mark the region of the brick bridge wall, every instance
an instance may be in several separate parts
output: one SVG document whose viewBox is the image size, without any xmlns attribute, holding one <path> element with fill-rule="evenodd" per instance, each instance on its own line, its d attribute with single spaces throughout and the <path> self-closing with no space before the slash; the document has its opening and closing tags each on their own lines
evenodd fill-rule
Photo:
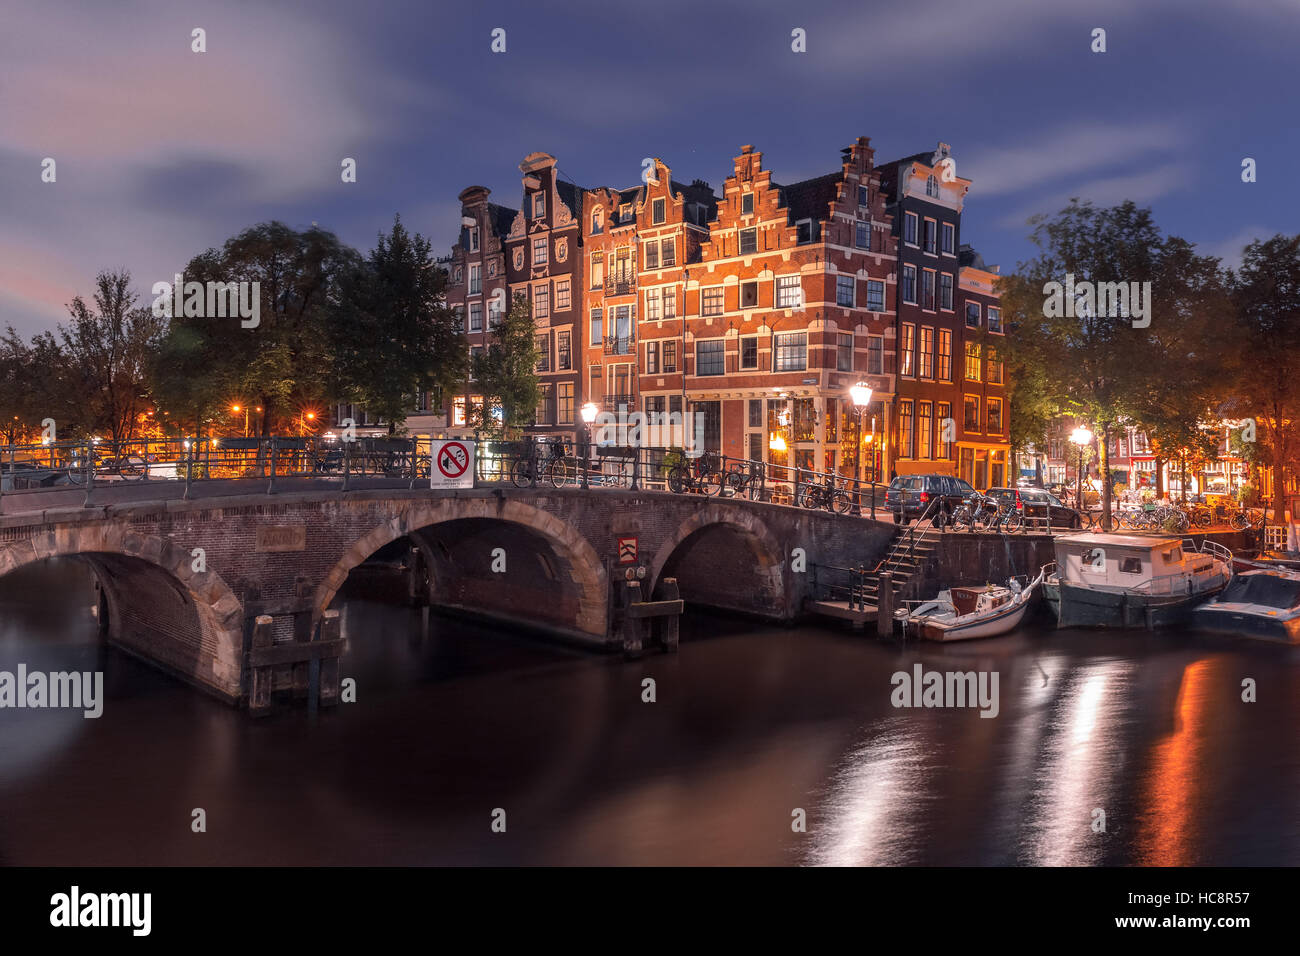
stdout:
<svg viewBox="0 0 1300 956">
<path fill-rule="evenodd" d="M 624 569 L 617 565 L 617 538 L 637 537 L 644 595 L 652 596 L 663 577 L 675 576 L 685 600 L 785 621 L 795 619 L 812 589 L 811 565 L 875 564 L 894 533 L 892 524 L 745 501 L 651 492 L 511 489 L 444 492 L 393 490 L 320 492 L 147 502 L 4 516 L 0 521 L 0 573 L 54 555 L 82 555 L 94 565 L 110 612 L 109 640 L 235 703 L 247 698 L 250 682 L 245 664 L 253 617 L 272 614 L 278 642 L 307 638 L 353 568 L 393 541 L 408 538 L 426 559 L 432 602 L 542 629 L 595 646 L 615 646 L 610 613 Z M 280 536 L 276 544 L 301 550 L 266 550 L 268 529 L 303 529 Z M 803 548 L 810 571 L 793 572 L 791 558 L 795 548 Z M 492 571 L 493 550 L 505 551 L 506 572 Z M 194 570 L 196 548 L 203 548 L 206 571 Z"/>
</svg>

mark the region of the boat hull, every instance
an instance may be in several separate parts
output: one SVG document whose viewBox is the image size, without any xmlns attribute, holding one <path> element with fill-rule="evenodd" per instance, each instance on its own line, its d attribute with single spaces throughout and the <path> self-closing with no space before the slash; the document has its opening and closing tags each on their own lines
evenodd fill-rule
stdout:
<svg viewBox="0 0 1300 956">
<path fill-rule="evenodd" d="M 946 625 L 934 622 L 925 622 L 920 625 L 920 634 L 922 638 L 933 641 L 948 642 L 1004 635 L 1019 625 L 1029 606 L 1028 600 L 1008 608 L 1007 613 L 966 624 Z"/>
<path fill-rule="evenodd" d="M 1055 605 L 1058 627 L 1156 628 L 1186 622 L 1195 606 L 1221 591 L 1223 585 L 1190 595 L 1148 595 L 1132 592 L 1080 588 L 1065 581 L 1052 587 L 1054 597 L 1044 589 L 1049 605 Z"/>
<path fill-rule="evenodd" d="M 1300 644 L 1300 617 L 1287 620 L 1256 613 L 1251 613 L 1229 607 L 1209 605 L 1195 609 L 1190 620 L 1197 630 L 1213 633 L 1246 637 L 1293 645 Z"/>
</svg>

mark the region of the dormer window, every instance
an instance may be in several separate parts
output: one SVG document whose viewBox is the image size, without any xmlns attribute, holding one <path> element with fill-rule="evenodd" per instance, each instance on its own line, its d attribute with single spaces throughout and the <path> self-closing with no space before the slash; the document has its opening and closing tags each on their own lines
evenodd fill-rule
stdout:
<svg viewBox="0 0 1300 956">
<path fill-rule="evenodd" d="M 626 222 L 630 220 L 632 214 L 631 210 L 632 210 L 631 204 L 622 204 L 619 209 L 619 214 L 620 222 Z"/>
<path fill-rule="evenodd" d="M 812 242 L 812 222 L 809 218 L 798 222 L 796 226 L 797 244 L 806 244 Z"/>
<path fill-rule="evenodd" d="M 545 214 L 545 194 L 539 191 L 533 194 L 532 199 L 533 218 L 542 218 Z"/>
<path fill-rule="evenodd" d="M 592 212 L 591 227 L 591 233 L 594 235 L 602 233 L 603 229 L 603 211 L 600 207 Z"/>
<path fill-rule="evenodd" d="M 929 197 L 933 197 L 937 198 L 939 195 L 939 189 L 938 182 L 935 176 L 931 174 L 928 176 L 926 184 L 926 195 Z"/>
</svg>

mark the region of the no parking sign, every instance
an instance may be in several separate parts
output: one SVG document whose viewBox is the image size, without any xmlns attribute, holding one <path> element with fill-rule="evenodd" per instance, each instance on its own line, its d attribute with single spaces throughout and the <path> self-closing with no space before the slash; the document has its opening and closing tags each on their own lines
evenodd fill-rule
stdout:
<svg viewBox="0 0 1300 956">
<path fill-rule="evenodd" d="M 473 465 L 474 459 L 474 442 L 458 440 L 434 440 L 431 444 L 432 465 L 430 469 L 430 488 L 437 489 L 472 488 L 474 477 Z"/>
</svg>

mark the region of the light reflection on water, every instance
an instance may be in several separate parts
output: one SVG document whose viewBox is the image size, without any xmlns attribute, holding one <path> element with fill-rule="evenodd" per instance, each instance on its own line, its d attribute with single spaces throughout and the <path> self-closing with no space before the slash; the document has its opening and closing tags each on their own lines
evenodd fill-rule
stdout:
<svg viewBox="0 0 1300 956">
<path fill-rule="evenodd" d="M 360 601 L 346 605 L 343 624 L 352 647 L 343 669 L 358 680 L 359 702 L 313 718 L 298 710 L 256 722 L 97 642 L 87 580 L 63 565 L 0 581 L 0 668 L 104 669 L 108 701 L 98 721 L 58 711 L 0 711 L 0 862 L 38 864 L 437 863 L 925 865 L 946 864 L 1299 864 L 1300 650 L 1266 644 L 1172 633 L 1055 631 L 1033 624 L 1006 638 L 947 646 L 894 642 L 813 627 L 786 629 L 705 616 L 689 619 L 680 653 L 630 661 L 586 656 L 492 628 L 433 617 L 425 633 L 418 612 Z M 982 719 L 976 710 L 894 709 L 890 676 L 919 662 L 928 670 L 997 670 L 1001 693 L 999 717 Z M 221 829 L 222 839 L 196 840 L 189 830 L 190 809 L 199 805 Z M 491 834 L 488 815 L 498 806 L 509 813 L 508 834 Z M 1240 702 L 1242 677 L 1260 682 L 1259 703 Z M 657 702 L 641 701 L 644 678 L 657 681 Z M 806 811 L 807 834 L 791 830 L 794 810 Z M 1106 813 L 1106 833 L 1093 833 L 1093 810 Z"/>
</svg>

